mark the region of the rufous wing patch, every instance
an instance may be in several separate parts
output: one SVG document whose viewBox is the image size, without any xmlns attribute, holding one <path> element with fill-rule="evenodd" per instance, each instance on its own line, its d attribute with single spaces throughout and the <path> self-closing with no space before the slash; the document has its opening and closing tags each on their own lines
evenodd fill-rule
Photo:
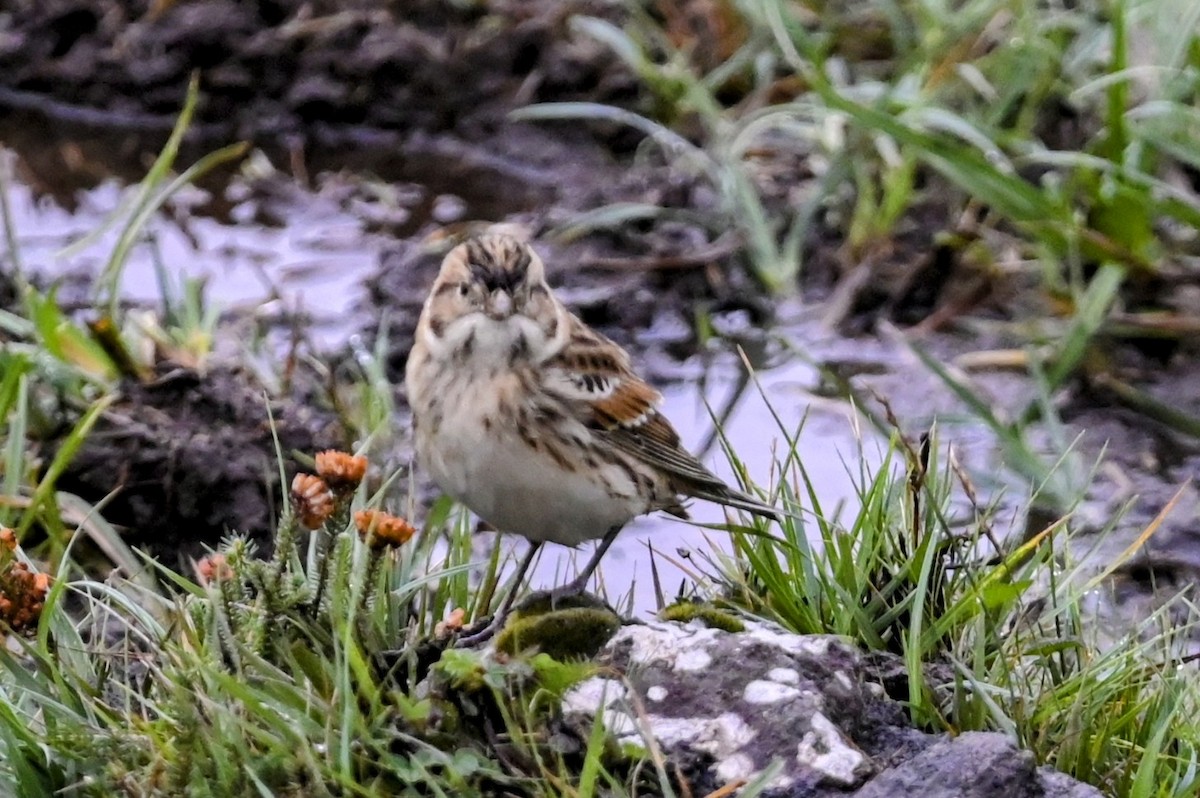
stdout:
<svg viewBox="0 0 1200 798">
<path fill-rule="evenodd" d="M 594 431 L 596 436 L 618 451 L 652 468 L 676 493 L 713 501 L 771 517 L 779 517 L 774 509 L 729 487 L 681 445 L 680 437 L 670 423 L 658 410 L 662 395 L 634 373 L 627 354 L 613 341 L 589 329 L 576 316 L 569 316 L 570 333 L 564 346 L 546 365 L 544 376 L 546 388 L 568 402 L 575 417 Z M 686 519 L 687 513 L 682 504 L 677 502 L 658 508 Z"/>
<path fill-rule="evenodd" d="M 566 345 L 550 365 L 558 372 L 557 387 L 581 403 L 582 419 L 590 426 L 602 429 L 643 425 L 656 414 L 662 395 L 632 372 L 626 354 L 612 341 L 588 329 L 573 316 L 571 334 Z"/>
<path fill-rule="evenodd" d="M 592 401 L 593 419 L 596 425 L 605 429 L 620 427 L 628 428 L 641 427 L 659 418 L 657 408 L 662 396 L 657 391 L 644 382 L 636 378 L 622 378 L 607 395 Z"/>
</svg>

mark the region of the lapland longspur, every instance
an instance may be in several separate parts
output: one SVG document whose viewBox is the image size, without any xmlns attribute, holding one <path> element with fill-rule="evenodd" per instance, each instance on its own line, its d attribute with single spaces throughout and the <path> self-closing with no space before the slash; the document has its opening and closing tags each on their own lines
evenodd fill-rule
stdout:
<svg viewBox="0 0 1200 798">
<path fill-rule="evenodd" d="M 522 535 L 532 543 L 514 582 L 518 585 L 540 545 L 547 541 L 573 546 L 594 538 L 601 541 L 591 559 L 572 582 L 550 592 L 557 598 L 582 592 L 599 562 L 621 528 L 634 517 L 659 509 L 686 519 L 681 497 L 696 497 L 777 519 L 777 510 L 726 485 L 680 445 L 679 435 L 658 409 L 662 395 L 633 372 L 628 354 L 611 340 L 590 329 L 554 296 L 546 281 L 543 262 L 528 245 L 507 235 L 487 234 L 455 247 L 445 258 L 422 312 L 405 374 L 419 460 L 441 488 L 499 530 Z M 511 604 L 511 593 L 492 624 L 501 623 Z"/>
</svg>

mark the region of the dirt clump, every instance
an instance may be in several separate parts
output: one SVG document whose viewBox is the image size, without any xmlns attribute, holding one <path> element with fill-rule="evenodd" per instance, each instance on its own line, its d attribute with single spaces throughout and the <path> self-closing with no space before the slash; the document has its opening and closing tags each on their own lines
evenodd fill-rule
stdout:
<svg viewBox="0 0 1200 798">
<path fill-rule="evenodd" d="M 350 3 L 283 0 L 243 3 L 232 0 L 16 0 L 7 10 L 0 55 L 0 104 L 34 104 L 69 115 L 72 109 L 87 109 L 135 127 L 171 122 L 179 110 L 191 75 L 198 73 L 204 98 L 197 122 L 223 134 L 251 138 L 300 132 L 312 124 L 358 125 L 391 130 L 476 130 L 475 138 L 514 106 L 536 100 L 584 98 L 607 102 L 637 92 L 632 77 L 616 68 L 601 46 L 571 36 L 566 26 L 571 13 L 614 13 L 602 3 L 498 2 L 456 4 L 423 0 L 358 0 Z"/>
<path fill-rule="evenodd" d="M 312 403 L 283 398 L 270 399 L 270 414 L 261 388 L 242 371 L 220 367 L 201 373 L 186 369 L 162 370 L 159 378 L 147 384 L 127 383 L 117 401 L 102 416 L 60 480 L 59 487 L 94 503 L 112 494 L 104 509 L 105 519 L 128 531 L 127 543 L 147 551 L 173 567 L 184 567 L 233 532 L 245 533 L 266 546 L 274 523 L 281 515 L 279 471 L 271 425 L 272 417 L 289 474 L 298 469 L 290 457 L 294 451 L 311 452 L 341 444 L 333 419 L 312 408 Z"/>
</svg>

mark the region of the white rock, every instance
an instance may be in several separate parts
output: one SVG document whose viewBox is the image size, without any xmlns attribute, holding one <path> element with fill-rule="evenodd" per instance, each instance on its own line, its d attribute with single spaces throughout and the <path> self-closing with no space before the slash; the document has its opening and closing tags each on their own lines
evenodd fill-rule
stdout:
<svg viewBox="0 0 1200 798">
<path fill-rule="evenodd" d="M 799 683 L 800 675 L 796 669 L 776 667 L 769 670 L 767 676 L 769 680 L 783 684 L 787 684 L 794 685 Z"/>
<path fill-rule="evenodd" d="M 837 727 L 822 714 L 818 712 L 811 716 L 811 730 L 804 735 L 797 747 L 797 760 L 802 764 L 824 773 L 830 781 L 846 786 L 854 786 L 860 781 L 859 774 L 867 763 L 865 755 L 857 749 L 846 743 Z"/>
<path fill-rule="evenodd" d="M 746 684 L 743 694 L 744 701 L 754 704 L 774 704 L 790 700 L 800 695 L 800 690 L 795 687 L 774 681 L 762 680 L 753 680 Z"/>
<path fill-rule="evenodd" d="M 562 704 L 564 711 L 595 715 L 602 706 L 607 708 L 612 702 L 628 699 L 628 690 L 625 684 L 618 680 L 599 677 L 592 677 L 575 686 L 564 695 Z"/>
<path fill-rule="evenodd" d="M 731 756 L 720 762 L 715 770 L 718 778 L 726 782 L 732 782 L 750 779 L 755 774 L 756 770 L 753 760 L 748 755 L 739 753 Z"/>
<path fill-rule="evenodd" d="M 612 734 L 618 737 L 625 737 L 636 734 L 638 730 L 637 723 L 625 708 L 628 704 L 628 688 L 622 681 L 598 677 L 592 677 L 579 684 L 564 695 L 562 707 L 566 712 L 574 712 L 593 717 L 600 711 L 605 728 Z"/>
<path fill-rule="evenodd" d="M 706 723 L 706 719 L 678 718 L 673 718 L 651 715 L 649 719 L 649 727 L 651 732 L 660 743 L 668 746 L 683 743 L 690 743 L 702 733 L 701 726 Z"/>
<path fill-rule="evenodd" d="M 650 715 L 650 730 L 659 741 L 668 746 L 686 742 L 693 748 L 709 753 L 719 760 L 734 754 L 754 739 L 756 732 L 737 713 L 727 712 L 713 718 L 670 718 Z"/>
<path fill-rule="evenodd" d="M 820 658 L 826 654 L 834 638 L 827 636 L 800 636 L 760 623 L 751 622 L 746 625 L 745 634 L 750 638 L 787 652 L 791 654 L 804 654 Z"/>
<path fill-rule="evenodd" d="M 724 784 L 754 778 L 763 764 L 785 760 L 787 765 L 770 780 L 769 789 L 790 788 L 801 774 L 819 773 L 825 782 L 853 788 L 870 773 L 871 761 L 848 740 L 822 711 L 829 701 L 864 694 L 864 685 L 857 684 L 858 658 L 836 636 L 796 636 L 768 623 L 750 621 L 742 634 L 707 628 L 697 621 L 686 624 L 662 622 L 624 626 L 606 646 L 617 668 L 628 674 L 632 688 L 609 678 L 594 677 L 567 694 L 564 710 L 601 716 L 612 733 L 625 742 L 653 738 L 664 749 L 700 752 L 713 757 L 711 774 Z M 644 702 L 635 712 L 636 699 L 626 691 L 638 690 Z M 797 727 L 811 730 L 799 740 Z"/>
<path fill-rule="evenodd" d="M 700 650 L 715 638 L 719 630 L 704 628 L 698 626 L 663 623 L 624 626 L 606 646 L 612 648 L 627 641 L 631 642 L 630 660 L 643 666 L 659 662 L 673 668 L 680 653 Z"/>
<path fill-rule="evenodd" d="M 674 659 L 674 669 L 678 671 L 694 671 L 701 670 L 708 667 L 712 663 L 712 658 L 707 652 L 702 649 L 697 648 L 690 650 L 684 651 L 677 653 Z"/>
</svg>

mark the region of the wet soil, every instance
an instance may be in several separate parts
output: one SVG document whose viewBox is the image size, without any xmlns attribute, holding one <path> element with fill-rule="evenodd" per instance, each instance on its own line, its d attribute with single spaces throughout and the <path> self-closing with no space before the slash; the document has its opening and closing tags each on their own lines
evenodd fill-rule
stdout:
<svg viewBox="0 0 1200 798">
<path fill-rule="evenodd" d="M 532 2 L 447 3 L 436 0 L 357 0 L 351 3 L 274 0 L 246 3 L 229 0 L 18 0 L 8 4 L 0 49 L 0 102 L 49 112 L 65 121 L 93 122 L 142 130 L 171 128 L 192 74 L 198 74 L 204 99 L 198 111 L 198 131 L 206 136 L 259 140 L 317 136 L 323 125 L 397 131 L 457 129 L 478 141 L 515 105 L 543 99 L 587 98 L 607 102 L 636 92 L 632 78 L 613 67 L 603 47 L 566 35 L 571 13 L 611 14 L 611 5 L 597 2 Z"/>
<path fill-rule="evenodd" d="M 164 363 L 155 379 L 147 383 L 129 382 L 121 387 L 119 398 L 102 416 L 58 484 L 61 489 L 95 501 L 111 495 L 103 511 L 106 520 L 128 531 L 126 541 L 188 574 L 192 563 L 233 533 L 245 534 L 255 541 L 261 552 L 270 553 L 270 534 L 281 513 L 280 467 L 271 427 L 272 418 L 288 480 L 299 469 L 293 453 L 308 454 L 345 443 L 332 415 L 319 412 L 312 403 L 289 397 L 266 399 L 262 388 L 245 372 L 219 366 L 202 373 Z"/>
<path fill-rule="evenodd" d="M 131 302 L 154 303 L 153 259 L 210 279 L 211 296 L 267 323 L 330 325 L 326 356 L 359 332 L 369 341 L 386 320 L 389 374 L 398 386 L 419 308 L 443 251 L 458 235 L 498 222 L 538 242 L 560 295 L 587 321 L 632 349 L 643 373 L 666 388 L 668 411 L 694 449 L 711 442 L 707 401 L 727 420 L 727 433 L 761 480 L 768 474 L 773 430 L 768 409 L 740 377 L 740 346 L 762 370 L 766 396 L 794 424 L 815 407 L 803 441 L 811 471 L 835 475 L 825 489 L 838 499 L 853 497 L 841 460 L 858 457 L 859 436 L 844 402 L 824 403 L 816 363 L 846 369 L 855 388 L 883 393 L 913 430 L 940 419 L 988 490 L 1009 490 L 1012 505 L 1023 505 L 1029 486 L 1011 478 L 993 439 L 910 353 L 902 339 L 912 337 L 947 364 L 981 350 L 1027 345 L 1020 318 L 1051 316 L 1031 274 L 999 272 L 969 257 L 970 230 L 947 240 L 943 208 L 919 206 L 888 245 L 851 253 L 818 219 L 801 281 L 807 305 L 768 303 L 748 277 L 740 241 L 711 222 L 717 199 L 710 185 L 641 150 L 629 133 L 599 124 L 515 124 L 506 113 L 533 101 L 586 99 L 644 111 L 648 103 L 634 79 L 604 47 L 569 30 L 570 13 L 615 14 L 607 3 L 302 2 L 17 0 L 0 13 L 0 142 L 16 153 L 19 237 L 27 260 L 47 274 L 94 273 L 99 256 L 60 258 L 60 247 L 99 224 L 144 173 L 178 113 L 191 72 L 198 67 L 202 98 L 181 162 L 241 137 L 259 149 L 245 164 L 212 175 L 171 203 L 149 231 L 154 246 L 136 250 L 123 287 Z M 109 514 L 138 541 L 188 551 L 235 528 L 263 534 L 278 490 L 261 394 L 251 381 L 228 369 L 130 388 L 63 485 L 94 501 L 121 487 Z M 1086 523 L 1099 529 L 1135 491 L 1141 497 L 1121 527 L 1136 533 L 1188 477 L 1200 474 L 1195 442 L 1115 401 L 1111 393 L 1083 379 L 1063 393 L 1060 408 L 1086 464 L 1106 450 L 1109 460 L 1093 488 Z M 1118 368 L 1187 412 L 1200 415 L 1194 341 L 1153 349 L 1122 339 L 1111 342 Z M 1200 513 L 1192 486 L 1135 581 L 1200 572 Z M 681 538 L 648 520 L 621 537 L 610 570 L 625 585 L 648 544 L 673 552 Z M 289 429 L 283 450 L 313 451 L 334 435 L 302 398 L 278 409 Z M 973 372 L 977 388 L 1003 412 L 1016 412 L 1031 398 L 1029 379 L 1000 369 Z M 669 211 L 653 219 L 579 230 L 578 213 L 614 203 L 649 203 Z M 768 205 L 782 204 L 812 174 L 801 161 L 759 179 Z"/>
</svg>

